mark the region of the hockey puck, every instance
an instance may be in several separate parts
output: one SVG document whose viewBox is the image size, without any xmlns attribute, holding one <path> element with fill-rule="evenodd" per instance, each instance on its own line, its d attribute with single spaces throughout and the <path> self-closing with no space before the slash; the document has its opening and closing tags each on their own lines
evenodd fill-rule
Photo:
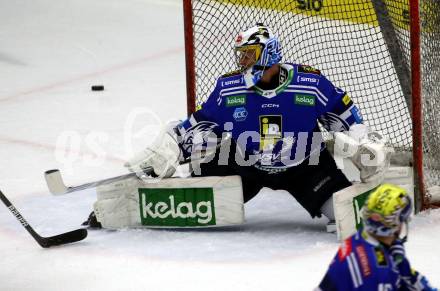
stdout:
<svg viewBox="0 0 440 291">
<path fill-rule="evenodd" d="M 104 90 L 104 86 L 102 85 L 92 85 L 91 88 L 92 91 L 102 91 Z"/>
</svg>

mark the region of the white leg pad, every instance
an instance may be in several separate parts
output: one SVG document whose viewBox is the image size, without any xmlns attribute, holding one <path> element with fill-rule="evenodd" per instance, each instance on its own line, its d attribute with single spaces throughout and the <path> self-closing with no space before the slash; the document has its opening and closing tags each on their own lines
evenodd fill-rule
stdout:
<svg viewBox="0 0 440 291">
<path fill-rule="evenodd" d="M 407 190 L 409 196 L 413 199 L 414 195 L 413 188 L 413 175 L 411 167 L 390 167 L 380 179 L 366 183 L 356 183 L 351 186 L 334 193 L 333 198 L 333 203 L 338 239 L 342 240 L 353 234 L 361 224 L 360 211 L 371 190 L 375 189 L 380 183 L 390 183 L 395 184 Z"/>
<path fill-rule="evenodd" d="M 137 224 L 139 213 L 138 199 L 136 199 L 138 188 L 141 187 L 141 181 L 136 178 L 130 178 L 125 180 L 97 187 L 97 201 L 93 204 L 95 215 L 104 228 L 117 229 L 131 226 Z"/>
<path fill-rule="evenodd" d="M 241 178 L 237 176 L 223 177 L 178 178 L 160 179 L 150 179 L 146 181 L 142 181 L 136 178 L 132 178 L 110 184 L 99 186 L 97 190 L 98 201 L 93 205 L 97 219 L 104 228 L 115 229 L 131 227 L 209 227 L 244 224 L 244 211 Z"/>
</svg>

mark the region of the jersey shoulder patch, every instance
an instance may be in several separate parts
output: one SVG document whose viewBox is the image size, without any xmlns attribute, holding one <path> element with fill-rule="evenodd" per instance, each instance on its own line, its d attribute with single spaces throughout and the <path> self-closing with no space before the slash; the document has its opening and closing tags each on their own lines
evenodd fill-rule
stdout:
<svg viewBox="0 0 440 291">
<path fill-rule="evenodd" d="M 298 72 L 311 74 L 320 75 L 321 75 L 321 71 L 308 65 L 299 65 L 298 68 Z"/>
<path fill-rule="evenodd" d="M 241 71 L 239 70 L 235 70 L 230 72 L 229 72 L 222 75 L 221 76 L 220 78 L 225 78 L 234 76 L 242 74 L 241 73 Z"/>
<path fill-rule="evenodd" d="M 235 71 L 228 73 L 220 77 L 218 81 L 221 87 L 221 88 L 232 87 L 240 86 L 244 84 L 244 80 L 242 75 L 240 71 Z"/>
</svg>

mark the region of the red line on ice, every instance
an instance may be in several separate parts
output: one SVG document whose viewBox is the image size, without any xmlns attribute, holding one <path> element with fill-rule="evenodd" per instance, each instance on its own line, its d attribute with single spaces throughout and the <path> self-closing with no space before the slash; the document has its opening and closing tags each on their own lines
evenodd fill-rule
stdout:
<svg viewBox="0 0 440 291">
<path fill-rule="evenodd" d="M 78 76 L 70 79 L 65 80 L 61 80 L 57 82 L 50 84 L 30 89 L 2 98 L 0 98 L 0 102 L 6 102 L 16 98 L 28 95 L 35 93 L 47 91 L 73 83 L 79 81 L 85 80 L 98 75 L 101 75 L 119 70 L 125 69 L 130 67 L 139 65 L 143 63 L 165 57 L 174 54 L 179 53 L 183 51 L 183 47 L 179 47 L 163 51 L 150 55 L 148 55 L 142 58 L 130 61 L 129 62 L 116 65 L 110 67 L 99 71 L 93 72 L 83 75 Z"/>
</svg>

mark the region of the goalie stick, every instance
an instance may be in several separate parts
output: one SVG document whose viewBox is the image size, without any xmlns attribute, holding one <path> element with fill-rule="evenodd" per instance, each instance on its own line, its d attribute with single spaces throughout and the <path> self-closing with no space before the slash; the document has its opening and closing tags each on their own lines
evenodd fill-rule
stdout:
<svg viewBox="0 0 440 291">
<path fill-rule="evenodd" d="M 149 167 L 151 168 L 144 169 L 143 172 L 137 173 L 134 172 L 123 175 L 96 181 L 84 184 L 77 186 L 73 186 L 69 187 L 65 185 L 62 175 L 58 169 L 47 170 L 44 174 L 47 186 L 52 195 L 60 195 L 67 194 L 73 192 L 96 187 L 114 182 L 120 181 L 132 177 L 138 177 L 138 178 L 150 176 L 153 174 L 153 168 Z M 188 158 L 183 161 L 179 162 L 180 165 L 186 164 L 192 161 L 203 160 L 207 155 L 215 153 L 213 152 L 200 151 L 192 154 L 191 158 Z M 216 149 L 220 147 L 225 141 L 227 139 L 230 139 L 230 137 L 226 137 L 226 139 L 222 141 L 217 145 Z"/>
<path fill-rule="evenodd" d="M 87 237 L 88 233 L 86 229 L 79 229 L 72 231 L 49 237 L 43 237 L 38 234 L 35 231 L 23 217 L 20 213 L 11 202 L 7 199 L 5 195 L 0 191 L 0 198 L 6 206 L 17 219 L 21 224 L 31 235 L 41 247 L 45 248 L 76 242 L 82 240 Z"/>
<path fill-rule="evenodd" d="M 139 173 L 131 173 L 123 175 L 105 179 L 76 186 L 72 186 L 70 187 L 66 186 L 59 170 L 54 168 L 53 170 L 49 170 L 44 173 L 45 177 L 48 188 L 50 192 L 54 195 L 61 195 L 90 188 L 98 187 L 98 186 L 115 182 L 128 178 L 133 177 L 138 177 Z M 144 171 L 141 175 L 149 176 L 153 172 L 152 168 Z"/>
</svg>

